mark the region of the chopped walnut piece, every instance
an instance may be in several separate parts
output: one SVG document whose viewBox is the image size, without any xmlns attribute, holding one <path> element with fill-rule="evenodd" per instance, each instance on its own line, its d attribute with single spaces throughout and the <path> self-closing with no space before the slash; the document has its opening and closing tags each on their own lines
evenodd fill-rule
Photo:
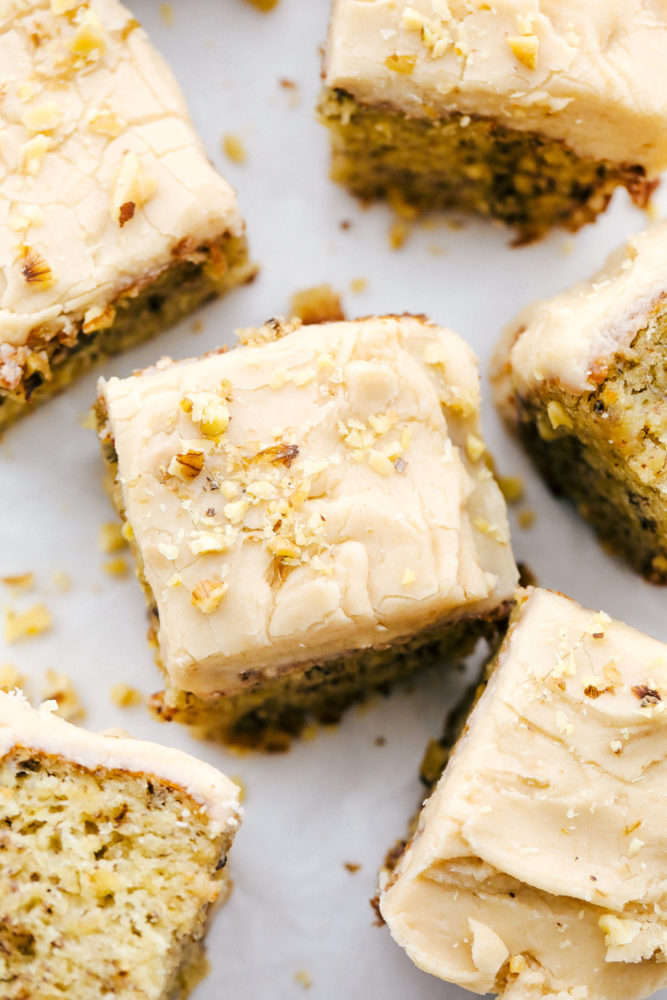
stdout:
<svg viewBox="0 0 667 1000">
<path fill-rule="evenodd" d="M 630 689 L 640 701 L 640 708 L 650 707 L 662 701 L 659 691 L 652 687 L 643 684 L 634 686 Z"/>
<path fill-rule="evenodd" d="M 520 501 L 524 495 L 524 484 L 522 478 L 518 476 L 497 476 L 497 481 L 504 498 L 508 504 L 514 504 Z"/>
<path fill-rule="evenodd" d="M 71 678 L 66 674 L 49 669 L 46 673 L 46 677 L 41 687 L 41 693 L 44 700 L 54 700 L 57 704 L 56 714 L 67 721 L 79 721 L 85 718 L 85 710 L 79 698 Z"/>
<path fill-rule="evenodd" d="M 114 704 L 119 707 L 131 707 L 141 704 L 142 700 L 142 695 L 139 690 L 125 683 L 115 683 L 111 689 L 111 699 Z"/>
<path fill-rule="evenodd" d="M 124 154 L 118 171 L 111 198 L 111 217 L 122 227 L 134 216 L 135 210 L 142 207 L 154 194 L 157 188 L 157 181 L 142 168 L 139 158 L 135 152 L 129 151 Z"/>
<path fill-rule="evenodd" d="M 219 579 L 206 579 L 199 582 L 192 590 L 191 601 L 192 605 L 204 613 L 209 614 L 216 610 L 229 588 L 229 584 Z"/>
<path fill-rule="evenodd" d="M 23 612 L 17 612 L 10 608 L 5 610 L 5 638 L 7 642 L 14 642 L 24 638 L 42 634 L 51 628 L 53 621 L 50 611 L 44 604 L 38 602 Z"/>
<path fill-rule="evenodd" d="M 21 271 L 27 283 L 32 286 L 37 290 L 46 290 L 54 284 L 54 280 L 53 273 L 49 265 L 40 253 L 33 248 L 23 245 L 22 250 L 23 259 Z"/>
<path fill-rule="evenodd" d="M 188 452 L 176 454 L 172 459 L 168 467 L 167 471 L 170 475 L 175 476 L 185 481 L 191 481 L 195 479 L 203 469 L 204 459 L 203 452 L 199 451 L 189 450 Z"/>
<path fill-rule="evenodd" d="M 308 989 L 312 987 L 312 978 L 306 969 L 301 969 L 295 973 L 294 977 L 295 981 L 301 985 L 304 989 Z"/>
<path fill-rule="evenodd" d="M 39 172 L 45 154 L 51 145 L 51 141 L 48 136 L 41 134 L 37 134 L 23 145 L 21 153 L 21 160 L 22 170 L 30 176 L 36 176 Z"/>
<path fill-rule="evenodd" d="M 58 107 L 55 101 L 50 101 L 43 104 L 31 107 L 26 110 L 23 116 L 23 125 L 30 131 L 37 133 L 52 131 L 61 123 L 62 117 Z"/>
<path fill-rule="evenodd" d="M 401 55 L 395 53 L 388 56 L 385 61 L 387 68 L 394 72 L 405 74 L 412 74 L 416 63 L 417 56 L 405 54 Z"/>
<path fill-rule="evenodd" d="M 198 424 L 205 437 L 216 438 L 225 432 L 229 424 L 230 418 L 229 409 L 225 400 L 215 392 L 194 392 L 189 394 L 181 401 L 180 406 L 182 410 L 190 415 L 193 422 Z M 225 398 L 229 398 L 229 392 Z"/>
<path fill-rule="evenodd" d="M 539 38 L 533 34 L 531 35 L 509 36 L 507 42 L 515 56 L 523 65 L 532 70 L 536 69 L 539 44 Z"/>
<path fill-rule="evenodd" d="M 323 284 L 295 292 L 292 296 L 290 306 L 291 315 L 300 319 L 304 325 L 345 320 L 345 315 L 342 307 L 340 295 L 328 284 Z"/>
<path fill-rule="evenodd" d="M 83 321 L 81 329 L 84 334 L 88 334 L 102 330 L 107 329 L 113 325 L 116 317 L 116 312 L 114 307 L 110 304 L 105 307 L 95 306 L 89 308 L 84 315 Z"/>
<path fill-rule="evenodd" d="M 84 13 L 75 32 L 70 41 L 70 49 L 73 54 L 84 59 L 99 58 L 105 49 L 105 41 L 102 23 L 99 18 L 92 10 L 88 9 Z"/>
</svg>

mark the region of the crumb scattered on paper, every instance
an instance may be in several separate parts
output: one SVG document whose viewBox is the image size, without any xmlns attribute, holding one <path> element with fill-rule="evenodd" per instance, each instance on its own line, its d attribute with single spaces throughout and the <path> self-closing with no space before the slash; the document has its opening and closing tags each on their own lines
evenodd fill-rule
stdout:
<svg viewBox="0 0 667 1000">
<path fill-rule="evenodd" d="M 115 683 L 111 689 L 111 701 L 118 707 L 132 707 L 141 704 L 143 700 L 141 692 L 136 688 L 124 683 Z"/>
<path fill-rule="evenodd" d="M 408 234 L 408 227 L 404 221 L 398 220 L 392 224 L 389 233 L 389 244 L 391 249 L 396 250 L 402 248 L 406 241 Z"/>
<path fill-rule="evenodd" d="M 536 513 L 533 509 L 528 508 L 521 511 L 517 514 L 517 524 L 523 529 L 528 529 L 532 527 L 535 521 Z"/>
<path fill-rule="evenodd" d="M 34 573 L 29 572 L 7 575 L 0 578 L 1 582 L 10 589 L 17 591 L 28 591 L 34 588 L 35 578 Z"/>
<path fill-rule="evenodd" d="M 68 592 L 72 586 L 72 579 L 64 570 L 57 570 L 53 572 L 51 579 L 53 585 L 59 592 L 64 593 Z"/>
<path fill-rule="evenodd" d="M 127 559 L 123 556 L 118 556 L 103 562 L 103 568 L 104 572 L 111 576 L 123 577 L 127 575 L 129 571 L 129 565 Z"/>
<path fill-rule="evenodd" d="M 524 484 L 522 478 L 518 476 L 497 476 L 498 484 L 503 495 L 508 504 L 514 504 L 521 500 L 524 494 Z"/>
<path fill-rule="evenodd" d="M 164 2 L 159 5 L 160 14 L 166 27 L 170 27 L 173 25 L 174 17 L 174 12 L 172 3 Z"/>
<path fill-rule="evenodd" d="M 360 870 L 361 866 L 359 863 L 351 862 L 344 862 L 344 867 L 347 871 L 351 873 L 355 873 Z"/>
<path fill-rule="evenodd" d="M 55 700 L 58 706 L 56 714 L 67 721 L 82 721 L 85 717 L 85 710 L 80 700 L 71 678 L 66 674 L 50 669 L 46 673 L 45 679 L 41 686 L 40 691 L 43 700 Z"/>
<path fill-rule="evenodd" d="M 9 663 L 0 664 L 0 691 L 10 692 L 17 688 L 21 689 L 25 693 L 27 686 L 27 678 L 19 672 L 18 668 L 13 664 Z"/>
<path fill-rule="evenodd" d="M 310 975 L 306 969 L 301 969 L 295 973 L 294 977 L 295 981 L 301 985 L 304 989 L 308 989 L 312 987 L 312 979 Z"/>
<path fill-rule="evenodd" d="M 99 547 L 101 552 L 109 554 L 121 550 L 127 546 L 127 542 L 122 533 L 122 524 L 115 521 L 109 521 L 102 524 L 99 530 Z"/>
<path fill-rule="evenodd" d="M 317 324 L 322 322 L 344 320 L 345 316 L 342 306 L 340 296 L 328 283 L 295 292 L 292 296 L 290 307 L 290 315 L 299 318 L 304 325 Z"/>
<path fill-rule="evenodd" d="M 361 277 L 350 280 L 350 288 L 353 293 L 358 294 L 364 291 L 368 286 L 368 279 Z"/>
<path fill-rule="evenodd" d="M 36 636 L 45 632 L 52 627 L 53 621 L 50 611 L 43 603 L 36 603 L 23 612 L 18 612 L 11 608 L 5 609 L 5 638 L 7 642 L 14 642 L 29 637 Z"/>
<path fill-rule="evenodd" d="M 239 165 L 245 163 L 247 159 L 247 153 L 240 137 L 234 134 L 224 134 L 222 144 L 223 151 L 229 160 Z"/>
</svg>

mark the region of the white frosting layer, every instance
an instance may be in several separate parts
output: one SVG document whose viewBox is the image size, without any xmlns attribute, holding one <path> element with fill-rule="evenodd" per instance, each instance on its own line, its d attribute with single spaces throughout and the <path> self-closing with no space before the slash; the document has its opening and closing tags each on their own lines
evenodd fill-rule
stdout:
<svg viewBox="0 0 667 1000">
<path fill-rule="evenodd" d="M 663 0 L 496 0 L 492 3 L 465 0 L 334 0 L 324 74 L 327 86 L 344 89 L 363 103 L 393 107 L 418 118 L 457 112 L 494 118 L 511 128 L 537 131 L 550 138 L 563 140 L 581 155 L 623 163 L 644 165 L 651 175 L 667 167 L 667 2 Z M 412 69 L 403 61 L 402 72 L 387 65 L 397 54 L 414 62 Z"/>
<path fill-rule="evenodd" d="M 611 255 L 603 268 L 591 279 L 580 282 L 571 289 L 550 299 L 533 304 L 523 311 L 505 332 L 495 356 L 493 367 L 500 405 L 511 417 L 513 392 L 524 396 L 545 381 L 556 382 L 568 392 L 579 393 L 596 388 L 595 374 L 603 373 L 615 354 L 630 344 L 639 330 L 646 324 L 648 315 L 666 293 L 667 224 L 661 224 L 629 238 L 626 245 Z"/>
<path fill-rule="evenodd" d="M 667 878 L 665 873 L 667 785 L 666 724 L 667 646 L 601 614 L 589 611 L 553 592 L 527 591 L 519 614 L 500 651 L 497 667 L 436 789 L 423 810 L 416 836 L 381 896 L 381 910 L 395 939 L 421 968 L 480 993 L 491 991 L 513 1000 L 639 1000 L 667 983 Z"/>
<path fill-rule="evenodd" d="M 0 315 L 1 341 L 22 346 L 34 328 L 67 329 L 68 320 L 79 320 L 91 306 L 103 306 L 124 289 L 156 275 L 173 261 L 172 251 L 186 238 L 191 249 L 228 231 L 239 235 L 243 227 L 234 192 L 212 167 L 190 121 L 180 89 L 170 71 L 128 10 L 115 0 L 51 3 L 47 0 L 4 0 L 0 5 Z M 39 279 L 28 281 L 23 271 L 26 260 L 38 260 Z M 134 204 L 134 215 L 120 226 L 121 206 Z"/>
<path fill-rule="evenodd" d="M 197 360 L 161 364 L 132 378 L 99 382 L 118 456 L 123 500 L 159 612 L 161 654 L 172 685 L 201 695 L 242 690 L 244 671 L 251 681 L 345 653 L 402 639 L 464 614 L 488 613 L 512 595 L 517 573 L 510 547 L 504 500 L 486 465 L 479 433 L 479 381 L 474 355 L 456 334 L 413 317 L 386 317 L 300 328 L 270 343 L 254 343 Z M 196 465 L 185 470 L 177 456 Z"/>
<path fill-rule="evenodd" d="M 239 825 L 242 814 L 239 804 L 239 787 L 212 766 L 175 749 L 139 740 L 96 734 L 70 724 L 54 715 L 46 703 L 38 710 L 33 709 L 21 695 L 0 692 L 0 755 L 6 755 L 16 746 L 59 756 L 89 769 L 103 768 L 123 770 L 133 774 L 151 776 L 183 789 L 204 808 L 216 830 L 233 832 Z"/>
</svg>

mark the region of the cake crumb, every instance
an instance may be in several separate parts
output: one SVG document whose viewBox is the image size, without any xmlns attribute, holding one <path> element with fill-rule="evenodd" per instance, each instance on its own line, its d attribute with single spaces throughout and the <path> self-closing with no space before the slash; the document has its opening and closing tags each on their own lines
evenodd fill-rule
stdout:
<svg viewBox="0 0 667 1000">
<path fill-rule="evenodd" d="M 231 134 L 224 134 L 222 144 L 223 151 L 230 161 L 239 165 L 246 162 L 247 156 L 245 148 L 241 140 L 237 135 Z"/>
<path fill-rule="evenodd" d="M 353 293 L 358 294 L 364 291 L 368 286 L 368 279 L 361 277 L 360 278 L 352 279 L 350 282 L 350 288 Z"/>
<path fill-rule="evenodd" d="M 527 508 L 517 513 L 517 523 L 522 529 L 526 530 L 532 527 L 535 521 L 536 515 L 535 509 Z"/>
<path fill-rule="evenodd" d="M 113 704 L 123 708 L 136 706 L 142 703 L 143 698 L 141 692 L 136 688 L 124 683 L 115 683 L 111 689 L 111 699 Z"/>
<path fill-rule="evenodd" d="M 2 583 L 9 588 L 16 591 L 28 591 L 33 589 L 35 582 L 35 575 L 30 571 L 25 573 L 8 575 L 0 578 Z"/>
<path fill-rule="evenodd" d="M 301 969 L 295 973 L 294 977 L 295 981 L 301 985 L 304 989 L 308 989 L 312 987 L 312 978 L 306 969 Z"/>
<path fill-rule="evenodd" d="M 41 694 L 44 701 L 56 701 L 57 705 L 56 715 L 69 722 L 80 721 L 85 718 L 86 713 L 77 693 L 72 680 L 67 674 L 57 672 L 51 668 L 46 671 L 45 679 L 41 686 Z"/>
<path fill-rule="evenodd" d="M 402 248 L 406 241 L 408 234 L 408 228 L 405 222 L 397 219 L 392 225 L 389 232 L 389 244 L 391 249 L 396 250 Z"/>
<path fill-rule="evenodd" d="M 359 863 L 356 863 L 347 861 L 343 863 L 344 868 L 351 873 L 355 873 L 360 870 L 361 866 Z"/>
<path fill-rule="evenodd" d="M 298 291 L 293 294 L 290 301 L 290 307 L 291 315 L 301 320 L 304 325 L 308 325 L 345 320 L 345 314 L 342 307 L 340 295 L 328 284 L 323 284 Z"/>
<path fill-rule="evenodd" d="M 111 576 L 115 576 L 122 577 L 127 575 L 129 571 L 129 565 L 126 558 L 123 556 L 119 556 L 105 561 L 102 565 L 104 572 Z"/>
<path fill-rule="evenodd" d="M 160 15 L 166 27 L 172 27 L 174 19 L 174 12 L 172 3 L 164 2 L 159 4 Z"/>
<path fill-rule="evenodd" d="M 52 627 L 53 621 L 50 611 L 43 603 L 36 603 L 23 612 L 18 612 L 9 607 L 5 611 L 5 638 L 7 642 L 14 642 L 27 637 L 37 636 L 47 631 Z"/>
<path fill-rule="evenodd" d="M 17 688 L 21 689 L 25 692 L 27 685 L 27 678 L 21 674 L 14 664 L 9 663 L 5 663 L 0 666 L 0 691 L 10 692 Z"/>
<path fill-rule="evenodd" d="M 497 481 L 501 491 L 507 503 L 511 505 L 516 503 L 522 499 L 524 494 L 524 484 L 522 478 L 518 476 L 498 476 Z"/>
<path fill-rule="evenodd" d="M 99 530 L 99 547 L 101 552 L 108 554 L 121 550 L 127 546 L 127 542 L 122 533 L 122 528 L 121 524 L 115 521 L 109 521 L 102 524 Z"/>
<path fill-rule="evenodd" d="M 280 0 L 246 0 L 257 9 L 263 12 L 267 12 L 275 8 Z"/>
<path fill-rule="evenodd" d="M 204 321 L 199 318 L 193 320 L 191 325 L 192 333 L 195 334 L 199 334 L 204 330 L 205 326 Z"/>
</svg>

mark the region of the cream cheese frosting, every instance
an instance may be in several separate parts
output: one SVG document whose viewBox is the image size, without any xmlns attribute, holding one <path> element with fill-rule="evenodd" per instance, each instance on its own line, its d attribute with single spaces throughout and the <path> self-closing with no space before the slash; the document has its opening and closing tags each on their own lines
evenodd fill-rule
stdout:
<svg viewBox="0 0 667 1000">
<path fill-rule="evenodd" d="M 667 688 L 667 646 L 623 624 L 584 608 L 558 594 L 538 589 L 522 593 L 518 612 L 499 653 L 494 672 L 439 783 L 422 812 L 415 837 L 381 892 L 380 909 L 394 937 L 420 968 L 481 994 L 491 991 L 511 1000 L 640 1000 L 667 983 L 667 879 L 664 871 L 667 770 L 665 739 Z"/>
<path fill-rule="evenodd" d="M 173 75 L 129 11 L 115 0 L 3 0 L 0 4 L 0 298 L 0 341 L 8 343 L 0 357 L 10 364 L 11 347 L 23 345 L 35 328 L 60 330 L 110 302 L 123 291 L 151 280 L 183 253 L 227 233 L 238 235 L 244 229 L 234 192 L 212 167 L 190 120 L 185 103 Z"/>
<path fill-rule="evenodd" d="M 659 0 L 496 0 L 492 3 L 467 0 L 334 0 L 324 71 L 326 85 L 344 90 L 362 103 L 396 109 L 414 117 L 432 117 L 452 113 L 487 116 L 519 131 L 535 131 L 551 139 L 564 141 L 581 156 L 644 167 L 653 175 L 667 167 L 667 67 L 663 56 L 667 46 L 667 1 Z"/>
<path fill-rule="evenodd" d="M 386 317 L 305 327 L 293 324 L 243 332 L 244 345 L 183 363 L 166 360 L 132 378 L 101 380 L 99 392 L 108 412 L 108 429 L 115 444 L 122 501 L 159 614 L 159 640 L 162 659 L 172 686 L 203 696 L 240 691 L 249 677 L 268 677 L 357 649 L 389 644 L 464 615 L 486 615 L 511 596 L 517 579 L 503 498 L 487 467 L 479 426 L 479 377 L 473 353 L 456 334 L 414 317 Z"/>
<path fill-rule="evenodd" d="M 575 394 L 595 389 L 599 380 L 595 377 L 607 368 L 616 353 L 628 347 L 666 293 L 665 261 L 667 257 L 667 224 L 660 224 L 629 238 L 626 244 L 611 255 L 604 266 L 595 276 L 552 298 L 538 302 L 526 308 L 506 330 L 496 352 L 493 368 L 499 403 L 507 417 L 517 416 L 515 408 L 507 403 L 514 392 L 524 397 L 545 382 L 555 382 L 567 391 Z"/>
<path fill-rule="evenodd" d="M 38 709 L 33 709 L 22 695 L 17 691 L 9 694 L 0 691 L 0 754 L 4 756 L 16 747 L 57 755 L 91 770 L 98 768 L 116 769 L 134 774 L 147 774 L 182 788 L 203 807 L 218 831 L 233 831 L 238 827 L 242 814 L 239 804 L 239 787 L 215 768 L 181 751 L 136 739 L 96 734 L 68 723 L 54 715 L 52 709 L 55 703 L 46 702 Z"/>
</svg>

